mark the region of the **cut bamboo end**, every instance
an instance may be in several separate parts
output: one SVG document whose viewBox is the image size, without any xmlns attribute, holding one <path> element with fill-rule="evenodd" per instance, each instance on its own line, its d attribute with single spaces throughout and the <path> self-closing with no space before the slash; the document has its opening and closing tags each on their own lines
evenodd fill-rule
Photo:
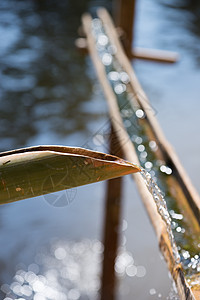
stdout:
<svg viewBox="0 0 200 300">
<path fill-rule="evenodd" d="M 102 153 L 81 148 L 74 147 L 52 146 L 38 146 L 0 153 L 0 204 L 3 204 L 55 192 L 76 187 L 83 185 L 110 179 L 141 171 L 140 167 L 115 156 Z"/>
</svg>

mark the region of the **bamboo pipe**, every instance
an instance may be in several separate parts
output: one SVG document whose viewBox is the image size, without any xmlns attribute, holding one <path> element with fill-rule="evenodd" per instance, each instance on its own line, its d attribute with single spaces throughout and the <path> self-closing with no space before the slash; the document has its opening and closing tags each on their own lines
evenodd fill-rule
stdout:
<svg viewBox="0 0 200 300">
<path fill-rule="evenodd" d="M 131 85 L 135 93 L 136 100 L 138 101 L 142 108 L 145 112 L 150 125 L 152 130 L 167 161 L 170 161 L 173 167 L 176 172 L 177 178 L 181 185 L 184 190 L 186 196 L 199 224 L 200 224 L 200 198 L 197 192 L 188 176 L 183 167 L 178 157 L 173 148 L 169 143 L 165 137 L 154 114 L 154 112 L 150 104 L 148 99 L 143 90 L 134 72 L 130 62 L 124 52 L 118 37 L 112 21 L 109 15 L 106 10 L 102 8 L 98 10 L 98 15 L 103 22 L 107 34 L 112 44 L 116 46 L 117 50 L 116 57 L 120 62 L 124 70 L 129 76 Z"/>
<path fill-rule="evenodd" d="M 133 145 L 129 138 L 127 133 L 124 128 L 117 104 L 116 97 L 107 79 L 104 67 L 101 62 L 99 58 L 98 54 L 96 50 L 95 43 L 91 30 L 91 16 L 87 14 L 83 16 L 82 21 L 87 38 L 88 48 L 97 73 L 97 75 L 103 88 L 104 93 L 108 102 L 109 110 L 112 123 L 116 131 L 124 153 L 128 160 L 138 162 L 138 159 Z M 195 299 L 189 287 L 184 278 L 184 276 L 180 265 L 176 265 L 173 256 L 171 247 L 164 223 L 161 218 L 157 211 L 155 204 L 152 197 L 149 193 L 143 180 L 140 176 L 135 175 L 134 177 L 144 204 L 147 210 L 150 219 L 152 223 L 156 233 L 159 242 L 160 248 L 167 262 L 170 271 L 174 279 L 178 289 L 179 294 L 182 299 Z M 126 140 L 126 143 L 123 142 Z"/>
</svg>

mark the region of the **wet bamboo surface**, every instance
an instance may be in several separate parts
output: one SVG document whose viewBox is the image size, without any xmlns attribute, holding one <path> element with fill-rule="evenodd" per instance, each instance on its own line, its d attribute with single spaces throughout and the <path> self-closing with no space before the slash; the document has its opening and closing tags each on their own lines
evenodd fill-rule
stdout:
<svg viewBox="0 0 200 300">
<path fill-rule="evenodd" d="M 185 211 L 189 211 L 192 216 L 193 226 L 197 231 L 199 230 L 200 212 L 200 203 L 198 195 L 191 183 L 178 158 L 173 149 L 164 136 L 156 119 L 153 114 L 151 106 L 138 81 L 135 75 L 131 65 L 125 54 L 119 41 L 117 33 L 109 16 L 105 9 L 100 9 L 98 12 L 98 16 L 102 21 L 107 34 L 112 44 L 116 46 L 117 50 L 115 56 L 122 66 L 124 71 L 128 73 L 131 87 L 135 92 L 136 99 L 146 113 L 149 129 L 149 134 L 153 134 L 161 150 L 160 154 L 172 165 L 177 182 L 179 184 L 181 192 L 185 197 L 181 201 L 185 201 Z M 200 290 L 196 287 L 191 290 L 186 281 L 180 264 L 176 264 L 173 257 L 170 242 L 167 234 L 165 225 L 157 211 L 155 204 L 152 197 L 146 187 L 143 180 L 140 175 L 136 174 L 133 176 L 148 214 L 156 233 L 161 251 L 168 265 L 168 267 L 177 286 L 178 292 L 181 299 L 199 299 L 200 295 Z M 119 142 L 126 157 L 130 161 L 134 161 L 135 163 L 139 163 L 137 155 L 133 144 L 129 138 L 128 134 L 124 127 L 122 119 L 119 110 L 116 97 L 107 78 L 104 66 L 100 60 L 95 45 L 95 40 L 91 31 L 91 18 L 88 14 L 83 16 L 83 24 L 87 40 L 88 48 L 105 95 L 108 103 L 111 121 L 118 137 Z"/>
</svg>

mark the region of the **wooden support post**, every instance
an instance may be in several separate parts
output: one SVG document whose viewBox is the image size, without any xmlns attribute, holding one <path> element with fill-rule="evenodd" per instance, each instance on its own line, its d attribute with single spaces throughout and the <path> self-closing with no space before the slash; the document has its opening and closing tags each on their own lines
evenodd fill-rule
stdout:
<svg viewBox="0 0 200 300">
<path fill-rule="evenodd" d="M 122 178 L 120 177 L 107 181 L 107 190 L 105 207 L 104 238 L 104 254 L 102 275 L 101 300 L 114 300 L 115 298 L 116 277 L 115 274 L 115 260 L 117 256 L 117 252 L 119 240 L 121 217 L 121 207 L 122 209 L 121 200 Z M 122 157 L 122 151 L 116 146 L 119 143 L 116 143 L 118 139 L 112 126 L 111 125 L 110 148 L 110 153 Z"/>
<path fill-rule="evenodd" d="M 114 21 L 116 26 L 122 29 L 123 34 L 122 37 L 122 42 L 127 55 L 130 58 L 132 58 L 132 47 L 134 31 L 135 5 L 135 0 L 115 0 L 114 3 L 115 4 L 113 8 L 114 12 Z"/>
<path fill-rule="evenodd" d="M 120 33 L 120 38 L 127 56 L 131 59 L 139 59 L 157 62 L 166 63 L 176 63 L 179 57 L 178 54 L 174 52 L 150 49 L 140 48 L 133 47 L 134 39 L 134 30 L 135 18 L 136 4 L 136 0 L 114 0 L 113 10 L 114 20 L 115 25 Z"/>
</svg>

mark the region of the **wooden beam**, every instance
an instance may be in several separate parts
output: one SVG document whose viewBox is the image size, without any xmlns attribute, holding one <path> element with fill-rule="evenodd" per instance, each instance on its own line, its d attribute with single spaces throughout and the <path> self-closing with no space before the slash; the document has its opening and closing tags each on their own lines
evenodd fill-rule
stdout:
<svg viewBox="0 0 200 300">
<path fill-rule="evenodd" d="M 134 47 L 132 51 L 132 58 L 135 59 L 139 59 L 144 60 L 157 62 L 164 63 L 174 63 L 178 61 L 179 60 L 179 56 L 178 53 L 169 51 L 152 49 L 148 49 L 144 48 Z"/>
<path fill-rule="evenodd" d="M 131 58 L 132 56 L 132 51 L 134 36 L 135 13 L 135 5 L 136 1 L 134 0 L 115 0 L 113 9 L 114 13 L 114 20 L 116 27 L 118 27 L 123 30 L 122 42 L 127 55 Z"/>
<path fill-rule="evenodd" d="M 131 52 L 131 53 L 130 57 L 133 59 L 137 59 L 149 61 L 152 61 L 160 63 L 174 63 L 178 61 L 179 60 L 179 56 L 178 53 L 169 51 L 160 50 L 152 49 L 148 49 L 144 48 L 134 47 L 134 48 Z M 88 52 L 87 46 L 87 42 L 86 38 L 82 38 L 84 37 L 80 38 L 77 38 L 75 41 L 75 45 L 83 54 L 87 54 Z M 122 36 L 120 33 L 119 27 L 118 30 L 116 29 L 119 35 L 122 39 L 123 40 Z"/>
</svg>

